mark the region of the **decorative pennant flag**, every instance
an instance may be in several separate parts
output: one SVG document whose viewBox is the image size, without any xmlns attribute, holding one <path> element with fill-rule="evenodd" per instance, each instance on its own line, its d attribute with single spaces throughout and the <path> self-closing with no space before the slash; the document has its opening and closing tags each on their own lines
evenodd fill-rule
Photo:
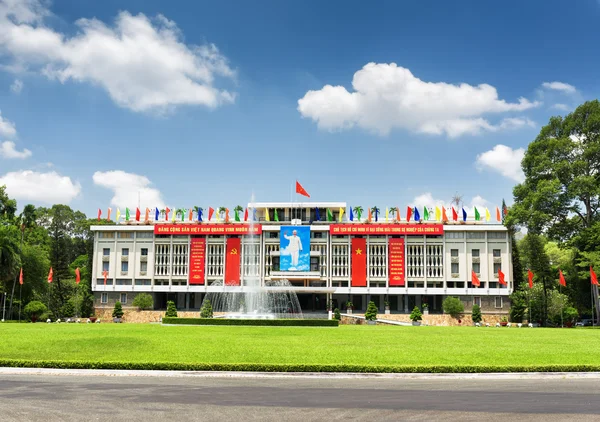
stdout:
<svg viewBox="0 0 600 422">
<path fill-rule="evenodd" d="M 155 221 L 158 221 L 160 212 L 158 207 L 156 207 L 155 210 Z"/>
<path fill-rule="evenodd" d="M 174 209 L 172 215 L 172 222 L 174 223 L 176 221 L 177 211 L 178 210 Z"/>
<path fill-rule="evenodd" d="M 455 210 L 453 206 L 452 207 L 452 217 L 453 221 L 458 221 L 458 214 L 456 210 Z"/>
<path fill-rule="evenodd" d="M 110 208 L 108 208 L 107 215 L 107 221 L 111 221 L 111 215 L 112 209 Z"/>
<path fill-rule="evenodd" d="M 370 222 L 372 221 L 372 213 L 370 208 L 369 207 L 368 212 L 367 221 Z"/>
<path fill-rule="evenodd" d="M 566 287 L 566 281 L 561 269 L 559 269 L 559 283 L 564 287 Z"/>
<path fill-rule="evenodd" d="M 103 272 L 104 282 L 105 287 L 107 283 L 108 273 L 108 272 L 109 271 L 105 270 Z"/>
<path fill-rule="evenodd" d="M 379 209 L 375 206 L 374 209 L 375 207 L 374 211 L 375 217 L 375 221 L 378 222 Z"/>
<path fill-rule="evenodd" d="M 598 285 L 598 281 L 597 276 L 592 267 L 593 266 L 590 266 L 590 270 L 591 284 L 594 285 Z"/>
<path fill-rule="evenodd" d="M 318 208 L 315 208 L 315 213 L 316 221 L 320 221 L 321 220 L 320 217 L 320 213 Z"/>
<path fill-rule="evenodd" d="M 486 221 L 488 221 L 488 223 L 491 219 L 491 215 L 488 208 L 486 206 Z"/>
<path fill-rule="evenodd" d="M 472 281 L 473 286 L 480 287 L 480 281 L 476 273 L 472 269 L 472 278 L 471 283 Z"/>
<path fill-rule="evenodd" d="M 137 208 L 136 209 L 136 214 L 135 218 L 139 223 L 141 216 L 141 212 L 139 207 Z"/>
<path fill-rule="evenodd" d="M 354 221 L 354 219 L 353 210 L 351 206 L 349 208 L 349 221 Z"/>
<path fill-rule="evenodd" d="M 333 222 L 333 215 L 330 209 L 328 207 L 327 209 L 327 221 L 331 222 L 332 220 Z"/>
<path fill-rule="evenodd" d="M 446 208 L 444 207 L 442 207 L 442 221 L 447 223 L 448 219 L 446 212 Z"/>
<path fill-rule="evenodd" d="M 503 285 L 507 285 L 506 281 L 505 280 L 505 275 L 499 268 L 498 273 L 499 283 Z"/>
<path fill-rule="evenodd" d="M 407 223 L 411 221 L 410 220 L 412 215 L 412 209 L 409 205 L 407 208 L 406 219 Z"/>
<path fill-rule="evenodd" d="M 389 211 L 388 207 L 386 207 L 385 216 L 385 222 L 387 223 L 389 219 Z"/>
<path fill-rule="evenodd" d="M 248 221 L 249 214 L 248 212 L 248 208 L 246 208 L 244 214 L 244 220 L 245 222 Z"/>
<path fill-rule="evenodd" d="M 210 221 L 211 220 L 214 213 L 214 209 L 211 207 L 209 207 L 208 212 L 208 221 Z"/>
<path fill-rule="evenodd" d="M 75 271 L 76 280 L 76 284 L 79 284 L 81 280 L 80 269 L 78 268 L 76 268 Z"/>
<path fill-rule="evenodd" d="M 22 266 L 20 270 L 19 280 L 19 284 L 22 285 L 23 283 L 23 271 Z"/>
<path fill-rule="evenodd" d="M 115 220 L 117 224 L 119 222 L 121 215 L 120 209 L 118 208 L 117 207 L 116 218 L 116 220 Z"/>
<path fill-rule="evenodd" d="M 220 215 L 221 211 L 219 208 L 216 213 L 215 212 L 215 216 L 218 223 L 219 222 L 221 221 L 221 217 Z"/>
<path fill-rule="evenodd" d="M 129 221 L 130 217 L 130 212 L 129 208 L 126 207 L 125 220 L 128 221 Z"/>
<path fill-rule="evenodd" d="M 466 222 L 467 218 L 467 213 L 465 209 L 464 208 L 463 206 L 462 210 L 463 222 Z"/>
<path fill-rule="evenodd" d="M 230 219 L 229 213 L 229 209 L 227 207 L 225 210 L 225 222 L 228 223 L 229 223 Z"/>
<path fill-rule="evenodd" d="M 265 208 L 265 218 L 267 222 L 270 222 L 269 208 Z"/>
<path fill-rule="evenodd" d="M 507 216 L 508 212 L 508 209 L 504 200 L 503 198 L 502 203 L 502 219 L 504 222 L 504 218 Z"/>
<path fill-rule="evenodd" d="M 256 208 L 253 208 L 252 211 L 252 221 L 257 221 L 256 210 Z"/>
<path fill-rule="evenodd" d="M 234 219 L 236 222 L 240 222 L 240 220 L 239 211 L 237 207 L 234 210 Z"/>
<path fill-rule="evenodd" d="M 147 208 L 145 210 L 145 216 L 144 220 L 145 222 L 149 222 L 149 218 L 150 210 L 151 209 Z"/>
<path fill-rule="evenodd" d="M 274 221 L 279 222 L 279 220 L 278 211 L 276 207 L 274 210 Z"/>
<path fill-rule="evenodd" d="M 417 207 L 415 207 L 414 210 L 414 221 L 418 222 L 421 221 L 421 218 Z"/>
<path fill-rule="evenodd" d="M 53 271 L 52 266 L 49 271 L 48 277 L 47 279 L 48 283 L 52 283 L 53 279 Z"/>
<path fill-rule="evenodd" d="M 476 207 L 474 207 L 475 219 L 476 221 L 480 221 L 480 219 L 481 217 L 479 212 Z"/>
<path fill-rule="evenodd" d="M 400 207 L 397 207 L 396 217 L 396 221 L 399 222 L 401 221 L 401 218 Z"/>
<path fill-rule="evenodd" d="M 441 211 L 439 207 L 440 206 L 436 206 L 435 211 L 435 220 L 439 222 L 440 220 L 441 222 Z"/>
<path fill-rule="evenodd" d="M 97 217 L 98 221 L 102 220 L 101 219 L 102 211 L 99 207 Z"/>
<path fill-rule="evenodd" d="M 166 206 L 165 213 L 165 221 L 168 221 L 169 217 L 169 213 L 171 210 L 167 207 Z"/>
<path fill-rule="evenodd" d="M 424 221 L 428 221 L 429 219 L 429 212 L 427 207 L 425 205 L 424 208 L 424 215 L 423 217 Z"/>
<path fill-rule="evenodd" d="M 310 196 L 307 192 L 297 180 L 296 183 L 296 193 L 307 197 L 310 198 Z"/>
<path fill-rule="evenodd" d="M 534 274 L 529 268 L 528 270 L 528 277 L 529 287 L 530 289 L 533 288 L 533 282 Z"/>
<path fill-rule="evenodd" d="M 341 223 L 343 221 L 342 218 L 345 211 L 345 209 L 341 207 L 340 206 L 339 213 L 339 222 Z"/>
<path fill-rule="evenodd" d="M 193 208 L 192 206 L 189 210 L 188 215 L 188 221 L 193 221 Z"/>
<path fill-rule="evenodd" d="M 198 207 L 197 214 L 197 220 L 198 222 L 202 222 L 203 220 L 202 215 L 203 217 L 203 209 L 200 207 Z"/>
</svg>

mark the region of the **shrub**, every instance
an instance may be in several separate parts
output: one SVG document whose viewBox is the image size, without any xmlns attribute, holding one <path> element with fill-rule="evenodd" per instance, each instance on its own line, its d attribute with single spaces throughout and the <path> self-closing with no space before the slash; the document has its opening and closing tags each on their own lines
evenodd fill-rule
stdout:
<svg viewBox="0 0 600 422">
<path fill-rule="evenodd" d="M 340 311 L 338 308 L 335 308 L 333 314 L 334 312 L 333 319 L 339 321 L 341 320 L 341 316 Z"/>
<path fill-rule="evenodd" d="M 565 322 L 568 322 L 573 323 L 578 319 L 579 315 L 578 310 L 572 307 L 566 307 L 564 310 L 563 315 Z"/>
<path fill-rule="evenodd" d="M 242 326 L 337 326 L 339 325 L 339 321 L 334 320 L 322 319 L 243 319 L 208 318 L 187 318 L 165 317 L 162 321 L 163 324 L 184 325 L 219 325 Z"/>
<path fill-rule="evenodd" d="M 134 299 L 132 303 L 133 305 L 134 306 L 138 308 L 138 310 L 145 310 L 152 309 L 154 305 L 152 295 L 147 293 L 139 293 Z"/>
<path fill-rule="evenodd" d="M 418 321 L 422 320 L 422 314 L 418 307 L 416 305 L 413 309 L 413 310 L 410 315 L 410 319 L 415 322 Z"/>
<path fill-rule="evenodd" d="M 38 301 L 31 301 L 24 307 L 23 311 L 30 319 L 34 321 L 41 316 L 47 312 L 47 307 L 42 302 Z"/>
<path fill-rule="evenodd" d="M 377 308 L 374 302 L 370 301 L 368 305 L 367 309 L 365 313 L 365 319 L 368 321 L 375 321 L 377 318 Z"/>
<path fill-rule="evenodd" d="M 473 323 L 478 323 L 482 321 L 482 318 L 481 309 L 479 305 L 475 304 L 472 308 L 472 319 Z"/>
<path fill-rule="evenodd" d="M 175 304 L 173 301 L 168 301 L 167 304 L 167 310 L 165 316 L 168 317 L 177 317 L 177 312 Z"/>
<path fill-rule="evenodd" d="M 353 308 L 353 303 L 349 301 L 346 304 L 346 306 L 348 310 L 352 310 Z"/>
<path fill-rule="evenodd" d="M 75 316 L 75 308 L 72 301 L 68 300 L 61 308 L 60 313 L 62 317 L 70 318 Z"/>
<path fill-rule="evenodd" d="M 122 317 L 124 313 L 122 309 L 122 305 L 120 301 L 117 301 L 115 304 L 114 309 L 112 315 L 113 318 L 122 318 Z"/>
<path fill-rule="evenodd" d="M 92 294 L 86 293 L 81 300 L 80 305 L 80 315 L 85 318 L 90 317 L 94 312 L 94 298 Z"/>
<path fill-rule="evenodd" d="M 213 311 L 211 303 L 209 299 L 205 299 L 202 305 L 200 315 L 201 318 L 213 318 Z"/>
<path fill-rule="evenodd" d="M 444 299 L 442 306 L 445 313 L 450 315 L 454 318 L 458 319 L 464 311 L 464 306 L 460 300 L 456 297 L 449 296 Z"/>
<path fill-rule="evenodd" d="M 509 313 L 511 322 L 516 323 L 520 323 L 522 322 L 527 309 L 527 302 L 523 296 L 523 292 L 519 291 L 510 295 L 511 303 L 511 307 Z"/>
</svg>

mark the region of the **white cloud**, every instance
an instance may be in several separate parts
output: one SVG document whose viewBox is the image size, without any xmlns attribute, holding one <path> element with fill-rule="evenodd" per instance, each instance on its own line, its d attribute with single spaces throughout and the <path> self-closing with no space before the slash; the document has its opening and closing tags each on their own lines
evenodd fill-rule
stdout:
<svg viewBox="0 0 600 422">
<path fill-rule="evenodd" d="M 0 136 L 3 136 L 12 137 L 16 135 L 16 129 L 14 123 L 11 122 L 3 118 L 0 110 Z"/>
<path fill-rule="evenodd" d="M 425 206 L 430 207 L 441 206 L 445 206 L 445 201 L 440 199 L 435 199 L 430 192 L 427 192 L 417 196 L 413 199 L 412 204 L 418 208 L 422 208 Z"/>
<path fill-rule="evenodd" d="M 13 93 L 18 94 L 22 91 L 23 86 L 23 82 L 19 79 L 15 79 L 13 83 L 11 84 L 10 89 Z"/>
<path fill-rule="evenodd" d="M 320 129 L 333 131 L 347 129 L 357 126 L 384 135 L 396 128 L 406 129 L 415 132 L 456 137 L 466 134 L 476 134 L 482 131 L 494 131 L 516 127 L 510 120 L 528 120 L 524 119 L 506 119 L 496 126 L 482 116 L 491 113 L 519 112 L 537 107 L 540 103 L 521 98 L 515 104 L 499 99 L 495 88 L 487 84 L 475 86 L 463 83 L 456 85 L 440 82 L 425 82 L 413 76 L 409 69 L 398 67 L 395 63 L 387 64 L 369 63 L 355 73 L 352 82 L 354 92 L 349 92 L 345 87 L 326 85 L 321 90 L 309 91 L 298 102 L 298 110 L 302 116 L 314 120 Z"/>
<path fill-rule="evenodd" d="M 490 203 L 485 199 L 479 195 L 478 195 L 474 197 L 473 197 L 470 203 L 471 209 L 475 207 L 477 207 L 479 211 L 483 210 L 487 207 L 488 207 Z"/>
<path fill-rule="evenodd" d="M 133 15 L 125 11 L 118 13 L 113 26 L 96 19 L 79 19 L 75 23 L 79 31 L 70 37 L 44 25 L 44 20 L 50 13 L 39 0 L 22 1 L 6 0 L 0 3 L 0 48 L 15 61 L 7 66 L 14 69 L 28 68 L 40 71 L 49 78 L 58 80 L 63 83 L 69 80 L 89 83 L 102 87 L 119 106 L 135 111 L 166 110 L 179 105 L 202 105 L 212 108 L 234 101 L 236 94 L 214 87 L 216 77 L 235 78 L 235 73 L 229 66 L 226 59 L 213 44 L 199 45 L 185 44 L 181 33 L 176 24 L 161 15 L 151 19 L 143 14 Z"/>
<path fill-rule="evenodd" d="M 559 103 L 552 105 L 552 108 L 557 109 L 563 111 L 569 111 L 570 109 L 570 107 L 568 105 L 560 103 Z"/>
<path fill-rule="evenodd" d="M 507 146 L 499 144 L 495 146 L 492 150 L 487 151 L 478 155 L 476 159 L 476 166 L 480 171 L 488 169 L 499 173 L 503 176 L 520 183 L 524 180 L 524 175 L 521 168 L 521 162 L 525 152 L 524 148 L 513 149 Z"/>
<path fill-rule="evenodd" d="M 0 156 L 5 158 L 14 159 L 24 159 L 29 157 L 33 154 L 29 149 L 24 149 L 21 151 L 17 151 L 15 143 L 11 141 L 5 141 L 0 144 Z"/>
<path fill-rule="evenodd" d="M 74 183 L 68 176 L 62 176 L 55 172 L 42 173 L 29 170 L 21 170 L 23 171 L 10 172 L 0 177 L 0 185 L 6 185 L 7 192 L 9 196 L 21 200 L 40 202 L 51 204 L 60 203 L 67 204 L 77 196 L 81 191 L 81 185 L 77 182 Z"/>
<path fill-rule="evenodd" d="M 138 194 L 139 196 L 139 201 L 142 207 L 164 207 L 164 201 L 159 190 L 150 187 L 151 183 L 147 177 L 118 170 L 103 172 L 98 171 L 94 173 L 93 180 L 95 184 L 109 189 L 113 191 L 114 195 L 111 200 L 112 205 L 120 207 L 130 207 L 137 206 L 138 202 Z"/>
<path fill-rule="evenodd" d="M 542 85 L 543 88 L 552 90 L 561 91 L 568 94 L 572 94 L 578 91 L 576 89 L 574 86 L 567 83 L 560 82 L 556 81 L 553 82 L 544 82 Z"/>
</svg>

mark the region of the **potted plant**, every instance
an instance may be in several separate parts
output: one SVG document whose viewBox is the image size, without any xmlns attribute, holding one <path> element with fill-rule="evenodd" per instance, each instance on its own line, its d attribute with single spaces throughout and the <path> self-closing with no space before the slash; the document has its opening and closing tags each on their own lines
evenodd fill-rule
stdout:
<svg viewBox="0 0 600 422">
<path fill-rule="evenodd" d="M 385 314 L 388 315 L 390 314 L 390 303 L 389 301 L 385 301 L 384 303 L 385 309 Z"/>
<path fill-rule="evenodd" d="M 349 301 L 346 304 L 347 310 L 347 314 L 352 314 L 353 307 L 353 303 Z"/>
<path fill-rule="evenodd" d="M 428 309 L 428 305 L 427 303 L 423 303 L 422 306 L 423 313 L 424 315 L 428 315 L 429 313 Z"/>
<path fill-rule="evenodd" d="M 366 319 L 368 325 L 376 325 L 377 313 L 377 307 L 373 301 L 370 301 L 368 305 L 367 309 L 365 313 L 365 321 Z"/>
<path fill-rule="evenodd" d="M 421 312 L 417 306 L 416 305 L 410 315 L 410 319 L 412 320 L 412 325 L 417 326 L 421 326 L 422 314 Z"/>
<path fill-rule="evenodd" d="M 504 316 L 501 320 L 500 325 L 503 326 L 507 326 L 508 322 L 508 320 L 506 316 Z"/>
<path fill-rule="evenodd" d="M 122 317 L 124 313 L 122 309 L 122 305 L 120 301 L 116 301 L 112 315 L 114 324 L 115 323 L 121 323 L 122 321 Z"/>
</svg>

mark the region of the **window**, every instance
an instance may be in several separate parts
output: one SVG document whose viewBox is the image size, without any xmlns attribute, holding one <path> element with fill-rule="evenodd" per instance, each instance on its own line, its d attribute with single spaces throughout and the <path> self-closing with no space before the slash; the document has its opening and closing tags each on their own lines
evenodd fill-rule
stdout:
<svg viewBox="0 0 600 422">
<path fill-rule="evenodd" d="M 110 249 L 108 248 L 103 248 L 103 256 L 109 256 L 110 254 Z"/>
<path fill-rule="evenodd" d="M 280 269 L 280 257 L 272 257 L 272 271 L 279 271 Z"/>
<path fill-rule="evenodd" d="M 127 248 L 122 248 L 122 256 L 129 256 L 129 249 Z"/>
<path fill-rule="evenodd" d="M 126 304 L 127 302 L 127 294 L 125 293 L 121 293 L 120 296 L 120 300 L 121 304 Z"/>
<path fill-rule="evenodd" d="M 472 265 L 472 269 L 476 274 L 480 274 L 480 263 L 473 263 Z"/>
<path fill-rule="evenodd" d="M 114 239 L 115 235 L 115 233 L 113 232 L 98 232 L 97 236 L 100 240 L 100 238 L 107 239 Z"/>
<path fill-rule="evenodd" d="M 141 256 L 148 256 L 148 248 L 141 248 Z"/>
<path fill-rule="evenodd" d="M 105 304 L 108 303 L 108 294 L 106 293 L 101 293 L 101 303 Z"/>
<path fill-rule="evenodd" d="M 506 232 L 488 232 L 488 239 L 506 239 Z"/>
<path fill-rule="evenodd" d="M 109 262 L 103 262 L 102 265 L 102 270 L 103 272 L 106 271 L 108 272 L 109 270 Z"/>
<path fill-rule="evenodd" d="M 121 272 L 127 273 L 128 271 L 128 263 L 127 261 L 123 261 L 122 263 L 121 261 Z"/>
<path fill-rule="evenodd" d="M 311 231 L 310 236 L 311 234 L 311 238 L 318 239 L 324 238 L 323 237 L 323 232 L 318 231 L 314 232 Z"/>
<path fill-rule="evenodd" d="M 451 232 L 446 232 L 446 238 L 449 239 L 463 239 L 464 237 L 464 232 L 455 232 L 449 231 Z"/>
<path fill-rule="evenodd" d="M 128 279 L 117 279 L 115 284 L 118 285 L 132 285 L 132 280 Z"/>
<path fill-rule="evenodd" d="M 132 239 L 134 236 L 134 232 L 118 232 L 118 238 L 123 239 Z"/>
<path fill-rule="evenodd" d="M 458 274 L 459 272 L 459 264 L 457 263 L 452 263 L 451 266 L 451 273 L 454 274 Z"/>
<path fill-rule="evenodd" d="M 493 249 L 493 257 L 496 258 L 500 258 L 501 256 L 501 250 L 499 249 Z"/>
<path fill-rule="evenodd" d="M 137 238 L 140 239 L 149 239 L 153 238 L 153 232 L 138 232 L 136 235 Z"/>
<path fill-rule="evenodd" d="M 140 265 L 140 272 L 147 272 L 147 262 L 141 262 Z"/>
<path fill-rule="evenodd" d="M 495 308 L 501 309 L 503 306 L 503 301 L 501 296 L 496 296 L 495 299 Z"/>
<path fill-rule="evenodd" d="M 480 253 L 479 249 L 472 249 L 472 258 L 478 258 L 480 257 Z"/>
<path fill-rule="evenodd" d="M 136 279 L 135 281 L 135 285 L 138 286 L 147 286 L 151 285 L 151 280 L 147 279 Z"/>
<path fill-rule="evenodd" d="M 476 231 L 478 232 L 467 232 L 467 239 L 485 239 L 485 232 L 481 231 Z"/>
<path fill-rule="evenodd" d="M 270 239 L 274 239 L 279 238 L 279 232 L 275 232 L 277 231 L 273 232 L 269 232 L 269 237 Z"/>
<path fill-rule="evenodd" d="M 493 267 L 494 274 L 498 274 L 498 273 L 501 269 L 501 263 L 495 263 L 494 262 Z"/>
<path fill-rule="evenodd" d="M 310 260 L 310 271 L 319 271 L 319 257 L 311 257 Z"/>
<path fill-rule="evenodd" d="M 451 257 L 458 257 L 459 255 L 459 250 L 457 249 L 451 249 Z"/>
<path fill-rule="evenodd" d="M 477 296 L 475 296 L 474 298 L 473 296 L 473 301 L 474 305 L 477 305 L 481 307 L 481 297 Z"/>
</svg>

